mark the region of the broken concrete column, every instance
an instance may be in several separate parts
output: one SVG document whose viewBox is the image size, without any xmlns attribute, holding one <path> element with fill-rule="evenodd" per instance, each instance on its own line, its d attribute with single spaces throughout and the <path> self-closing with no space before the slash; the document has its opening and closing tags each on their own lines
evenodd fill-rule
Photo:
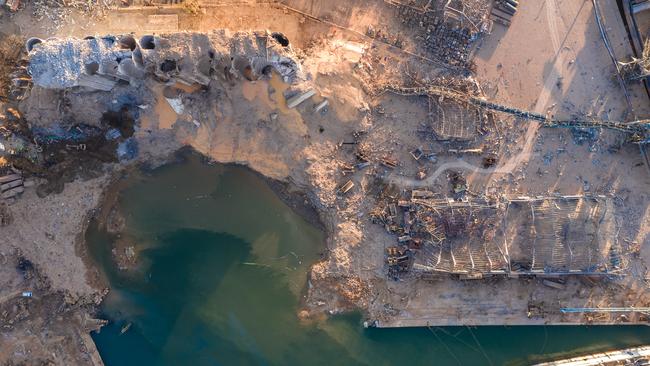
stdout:
<svg viewBox="0 0 650 366">
<path fill-rule="evenodd" d="M 145 35 L 140 38 L 139 44 L 142 49 L 147 50 L 151 50 L 155 49 L 155 37 L 152 35 Z"/>
<path fill-rule="evenodd" d="M 132 52 L 132 58 L 134 62 L 135 65 L 140 68 L 144 68 L 144 61 L 142 52 L 140 48 L 139 47 L 135 47 L 137 48 Z"/>
<path fill-rule="evenodd" d="M 118 73 L 124 76 L 129 78 L 131 80 L 137 80 L 142 79 L 146 76 L 144 70 L 137 67 L 132 59 L 122 59 L 118 65 L 118 70 L 117 68 Z"/>
<path fill-rule="evenodd" d="M 31 37 L 33 38 L 30 38 L 26 41 L 25 46 L 28 53 L 31 52 L 35 45 L 42 43 L 42 41 L 41 39 L 36 37 Z"/>
<path fill-rule="evenodd" d="M 123 49 L 127 49 L 131 51 L 134 51 L 137 46 L 137 43 L 135 39 L 132 35 L 125 35 L 119 38 L 119 47 Z"/>
<path fill-rule="evenodd" d="M 313 89 L 309 89 L 309 90 L 301 94 L 295 96 L 287 100 L 287 107 L 290 108 L 294 108 L 306 100 L 310 98 L 317 93 Z"/>
</svg>

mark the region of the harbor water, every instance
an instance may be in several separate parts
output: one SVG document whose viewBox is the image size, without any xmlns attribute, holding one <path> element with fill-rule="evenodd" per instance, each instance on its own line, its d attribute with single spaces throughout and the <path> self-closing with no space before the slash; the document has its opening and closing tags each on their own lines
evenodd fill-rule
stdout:
<svg viewBox="0 0 650 366">
<path fill-rule="evenodd" d="M 111 291 L 101 306 L 101 316 L 111 322 L 93 337 L 105 365 L 476 365 L 523 365 L 555 358 L 650 343 L 650 328 L 635 326 L 605 327 L 468 327 L 384 329 L 363 329 L 361 314 L 349 314 L 316 321 L 301 321 L 297 316 L 307 283 L 309 266 L 319 259 L 325 248 L 323 233 L 295 213 L 278 198 L 262 178 L 243 167 L 205 164 L 197 155 L 185 154 L 183 161 L 129 175 L 119 196 L 119 206 L 126 220 L 126 227 L 120 239 L 91 223 L 86 235 L 89 251 L 109 283 Z M 139 265 L 130 271 L 118 271 L 111 253 L 112 243 L 119 239 L 130 241 Z"/>
</svg>

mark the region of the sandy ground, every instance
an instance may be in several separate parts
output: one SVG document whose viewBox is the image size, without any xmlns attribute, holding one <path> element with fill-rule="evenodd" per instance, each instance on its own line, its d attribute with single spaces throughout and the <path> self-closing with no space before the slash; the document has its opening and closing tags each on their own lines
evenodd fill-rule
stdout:
<svg viewBox="0 0 650 366">
<path fill-rule="evenodd" d="M 578 323 L 623 321 L 617 317 L 595 318 L 559 315 L 559 306 L 649 306 L 650 300 L 645 280 L 650 253 L 648 201 L 650 178 L 635 145 L 623 144 L 623 135 L 604 131 L 595 147 L 575 144 L 569 130 L 539 128 L 536 124 L 497 115 L 488 132 L 471 143 L 499 156 L 495 167 L 481 167 L 482 156 L 449 154 L 446 150 L 467 145 L 437 142 L 421 134 L 428 112 L 426 99 L 385 94 L 370 95 L 371 90 L 387 82 L 403 83 L 411 73 L 421 80 L 455 76 L 442 65 L 411 55 L 419 49 L 407 43 L 406 52 L 363 36 L 366 26 L 387 13 L 387 4 L 357 2 L 348 8 L 310 7 L 298 0 L 290 5 L 350 29 L 346 30 L 273 5 L 210 7 L 196 17 L 174 10 L 120 11 L 98 21 L 73 15 L 70 22 L 55 31 L 58 36 L 84 36 L 90 33 L 115 33 L 127 30 L 123 27 L 151 14 L 178 14 L 178 28 L 190 30 L 268 28 L 286 33 L 301 60 L 308 80 L 290 87 L 272 80 L 217 82 L 208 89 L 185 92 L 186 115 L 175 116 L 160 96 L 160 84 L 148 79 L 139 95 L 147 108 L 140 116 L 135 134 L 141 147 L 137 162 L 162 161 L 181 146 L 188 145 L 218 162 L 245 164 L 264 176 L 287 182 L 290 187 L 305 194 L 314 206 L 327 233 L 328 259 L 313 266 L 306 308 L 309 314 L 334 313 L 360 308 L 381 326 Z M 453 170 L 464 174 L 471 191 L 486 194 L 579 194 L 586 191 L 607 195 L 613 199 L 617 226 L 627 249 L 640 248 L 639 256 L 631 258 L 631 275 L 622 280 L 594 283 L 571 279 L 562 291 L 543 286 L 536 279 L 506 279 L 469 282 L 446 278 L 430 281 L 408 276 L 396 282 L 388 278 L 384 249 L 396 244 L 396 237 L 370 221 L 369 214 L 377 200 L 377 178 L 393 182 L 399 191 L 424 186 L 439 192 L 448 192 L 447 173 Z M 647 96 L 640 86 L 630 85 L 634 110 L 626 113 L 626 105 L 596 27 L 590 0 L 547 0 L 523 3 L 509 29 L 496 24 L 491 35 L 483 37 L 475 54 L 476 78 L 490 100 L 561 117 L 578 114 L 607 119 L 628 119 L 648 116 Z M 47 292 L 56 292 L 74 304 L 92 303 L 99 293 L 97 275 L 84 264 L 81 238 L 88 213 L 100 205 L 102 192 L 116 166 L 106 164 L 97 178 L 69 181 L 59 193 L 40 198 L 32 188 L 8 208 L 13 220 L 0 229 L 5 240 L 0 245 L 1 253 L 14 253 L 18 248 L 47 280 Z M 80 112 L 86 123 L 100 125 L 102 108 L 124 89 L 103 95 L 69 92 L 65 98 L 72 105 L 92 105 Z M 26 11 L 2 18 L 3 31 L 45 37 L 52 26 L 35 21 Z M 48 124 L 60 96 L 38 97 L 39 89 L 32 89 L 33 100 L 43 100 L 45 104 L 24 102 L 23 111 L 32 125 Z M 614 4 L 602 4 L 618 58 L 631 54 Z M 281 89 L 296 93 L 313 87 L 318 95 L 294 109 L 287 109 Z M 356 146 L 362 146 L 372 159 L 369 167 L 344 175 L 343 170 L 355 161 Z M 438 153 L 437 163 L 416 163 L 408 152 L 425 145 Z M 0 293 L 2 307 L 15 302 L 14 291 L 31 286 L 7 275 L 12 284 Z M 546 317 L 528 317 L 530 303 L 546 303 Z M 19 337 L 3 339 L 15 355 L 21 352 Z M 337 190 L 350 178 L 356 185 L 347 195 L 340 195 Z M 389 155 L 399 162 L 395 170 L 384 167 L 380 161 Z M 313 108 L 324 98 L 330 101 L 326 113 L 316 113 Z M 415 179 L 419 170 L 425 170 L 425 180 Z M 399 30 L 400 21 L 385 24 Z M 340 144 L 357 139 L 358 145 Z M 646 321 L 634 315 L 629 321 Z M 75 308 L 74 317 L 85 313 Z"/>
</svg>

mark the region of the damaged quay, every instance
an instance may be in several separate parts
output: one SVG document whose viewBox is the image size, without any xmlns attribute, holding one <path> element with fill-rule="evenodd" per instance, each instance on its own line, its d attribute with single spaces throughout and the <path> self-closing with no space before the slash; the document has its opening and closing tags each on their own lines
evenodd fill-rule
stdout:
<svg viewBox="0 0 650 366">
<path fill-rule="evenodd" d="M 645 1 L 555 0 L 226 1 L 12 1 L 0 4 L 0 364 L 112 365 L 171 364 L 386 364 L 595 364 L 613 356 L 622 365 L 646 361 L 645 347 L 613 352 L 650 343 L 650 287 L 647 282 L 650 259 L 650 167 L 646 148 L 650 141 L 650 96 L 646 80 L 650 72 L 650 8 Z"/>
</svg>

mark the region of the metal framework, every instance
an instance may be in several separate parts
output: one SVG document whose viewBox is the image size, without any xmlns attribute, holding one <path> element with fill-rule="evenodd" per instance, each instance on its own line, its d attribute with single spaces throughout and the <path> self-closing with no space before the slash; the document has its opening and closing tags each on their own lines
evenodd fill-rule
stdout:
<svg viewBox="0 0 650 366">
<path fill-rule="evenodd" d="M 411 203 L 415 213 L 415 231 L 423 234 L 424 244 L 415 252 L 412 269 L 417 272 L 460 274 L 557 276 L 574 275 L 621 275 L 628 265 L 620 252 L 611 227 L 613 223 L 610 200 L 601 196 L 562 196 L 558 197 L 523 197 L 507 198 L 496 204 L 479 201 L 467 202 L 427 199 L 413 199 Z"/>
</svg>

